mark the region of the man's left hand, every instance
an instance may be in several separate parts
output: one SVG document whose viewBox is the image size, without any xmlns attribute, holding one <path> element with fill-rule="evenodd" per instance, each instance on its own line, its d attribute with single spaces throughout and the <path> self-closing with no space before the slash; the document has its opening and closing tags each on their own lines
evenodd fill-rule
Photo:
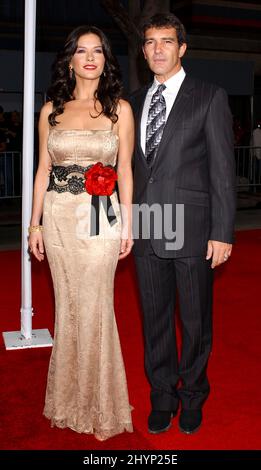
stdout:
<svg viewBox="0 0 261 470">
<path fill-rule="evenodd" d="M 209 240 L 208 242 L 208 246 L 206 259 L 209 260 L 212 256 L 212 261 L 211 268 L 213 269 L 217 266 L 227 261 L 231 255 L 232 249 L 232 244 L 225 243 L 219 241 Z"/>
</svg>

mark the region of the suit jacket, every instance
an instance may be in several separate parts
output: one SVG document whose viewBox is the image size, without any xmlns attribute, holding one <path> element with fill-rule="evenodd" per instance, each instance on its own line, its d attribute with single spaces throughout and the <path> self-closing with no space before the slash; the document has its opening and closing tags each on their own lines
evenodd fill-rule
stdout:
<svg viewBox="0 0 261 470">
<path fill-rule="evenodd" d="M 226 92 L 221 88 L 186 75 L 170 113 L 166 123 L 155 161 L 151 167 L 148 166 L 140 144 L 140 125 L 144 101 L 148 90 L 151 84 L 133 93 L 130 99 L 136 122 L 136 143 L 134 155 L 134 187 L 133 204 L 138 205 L 146 204 L 151 208 L 155 204 L 162 208 L 168 206 L 171 210 L 173 233 L 177 228 L 177 224 L 183 223 L 182 217 L 176 221 L 176 204 L 184 204 L 184 246 L 171 248 L 167 243 L 175 240 L 175 236 L 165 235 L 164 223 L 169 225 L 169 216 L 163 216 L 161 221 L 157 219 L 158 229 L 160 223 L 163 235 L 148 233 L 154 252 L 160 257 L 169 258 L 205 255 L 208 239 L 232 243 L 236 205 L 234 140 L 233 135 L 231 114 L 228 103 Z M 141 224 L 139 224 L 139 234 L 137 234 L 137 216 L 134 215 L 134 237 L 134 255 L 143 255 L 149 241 L 141 237 Z"/>
</svg>

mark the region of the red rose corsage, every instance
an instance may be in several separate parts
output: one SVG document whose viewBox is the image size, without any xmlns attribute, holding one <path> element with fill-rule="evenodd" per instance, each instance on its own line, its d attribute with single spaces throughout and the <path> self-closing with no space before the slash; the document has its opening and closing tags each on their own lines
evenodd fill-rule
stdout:
<svg viewBox="0 0 261 470">
<path fill-rule="evenodd" d="M 118 221 L 114 212 L 110 197 L 114 191 L 117 178 L 117 174 L 113 167 L 109 165 L 104 167 L 101 162 L 97 162 L 84 172 L 85 180 L 84 184 L 88 194 L 92 195 L 91 204 L 94 210 L 91 214 L 91 228 L 90 232 L 91 236 L 99 235 L 100 229 L 100 205 L 103 205 L 108 221 L 111 226 Z"/>
<path fill-rule="evenodd" d="M 85 179 L 85 187 L 87 192 L 91 195 L 106 196 L 111 196 L 115 188 L 115 184 L 117 179 L 117 174 L 113 167 L 108 165 L 109 166 L 103 166 L 102 162 L 98 162 L 92 166 L 84 173 Z"/>
</svg>

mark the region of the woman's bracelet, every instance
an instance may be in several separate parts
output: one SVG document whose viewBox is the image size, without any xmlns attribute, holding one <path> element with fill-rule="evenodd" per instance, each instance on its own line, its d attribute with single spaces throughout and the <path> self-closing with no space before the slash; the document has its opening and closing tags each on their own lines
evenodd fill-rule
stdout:
<svg viewBox="0 0 261 470">
<path fill-rule="evenodd" d="M 29 233 L 34 232 L 38 232 L 43 230 L 43 226 L 41 225 L 31 225 L 28 227 L 28 231 Z"/>
</svg>

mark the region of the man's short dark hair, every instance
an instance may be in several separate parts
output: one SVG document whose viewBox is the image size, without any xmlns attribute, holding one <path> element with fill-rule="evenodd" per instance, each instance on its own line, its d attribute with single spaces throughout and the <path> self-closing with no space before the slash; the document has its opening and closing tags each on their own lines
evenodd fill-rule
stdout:
<svg viewBox="0 0 261 470">
<path fill-rule="evenodd" d="M 150 28 L 175 28 L 177 34 L 178 42 L 179 46 L 186 42 L 186 31 L 184 26 L 178 18 L 174 14 L 170 13 L 164 14 L 160 13 L 154 15 L 145 21 L 142 28 L 142 40 L 144 45 L 146 31 Z"/>
</svg>

